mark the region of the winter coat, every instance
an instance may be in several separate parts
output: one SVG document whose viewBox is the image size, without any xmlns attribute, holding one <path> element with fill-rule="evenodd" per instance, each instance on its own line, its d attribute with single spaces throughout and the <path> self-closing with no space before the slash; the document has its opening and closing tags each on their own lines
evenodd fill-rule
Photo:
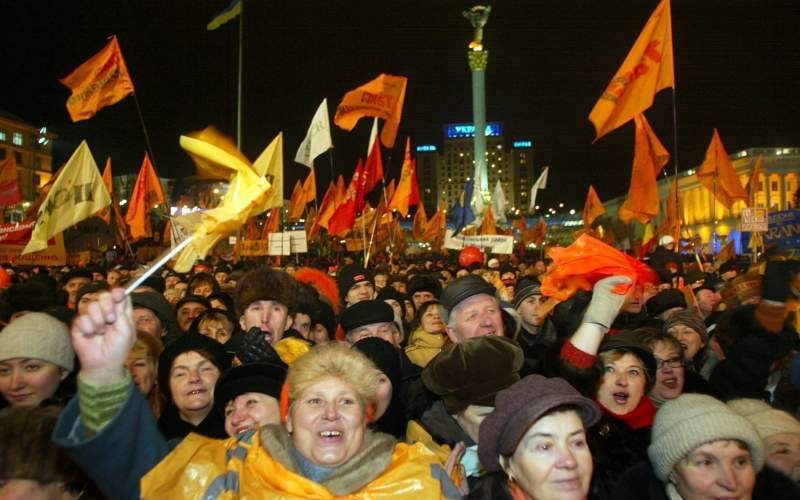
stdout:
<svg viewBox="0 0 800 500">
<path fill-rule="evenodd" d="M 421 445 L 396 444 L 392 436 L 366 431 L 361 449 L 349 460 L 319 484 L 301 474 L 289 434 L 280 425 L 267 425 L 259 431 L 252 430 L 223 441 L 213 440 L 192 433 L 165 459 L 142 479 L 142 498 L 271 498 L 312 500 L 316 499 L 392 497 L 419 500 L 461 497 L 446 475 L 436 457 Z"/>
<path fill-rule="evenodd" d="M 611 498 L 615 500 L 628 500 L 632 499 L 651 500 L 669 500 L 666 490 L 666 485 L 657 478 L 649 461 L 646 460 L 628 469 L 618 483 Z M 790 478 L 767 466 L 756 475 L 756 482 L 752 497 L 753 500 L 795 500 L 800 498 L 800 486 L 794 483 Z"/>
<path fill-rule="evenodd" d="M 616 486 L 627 469 L 640 462 L 647 459 L 647 448 L 650 443 L 650 427 L 638 429 L 633 429 L 624 422 L 613 417 L 604 412 L 601 420 L 588 430 L 587 438 L 594 461 L 594 469 L 590 491 L 590 498 L 605 499 L 612 498 L 612 494 Z"/>
<path fill-rule="evenodd" d="M 447 336 L 444 332 L 440 333 L 432 333 L 427 331 L 420 327 L 415 330 L 410 336 L 406 347 L 405 352 L 411 362 L 420 367 L 423 368 L 439 353 L 448 340 Z"/>
<path fill-rule="evenodd" d="M 159 430 L 154 416 L 148 404 L 132 381 L 128 390 L 128 398 L 116 416 L 96 435 L 89 437 L 85 435 L 81 421 L 78 397 L 73 397 L 61 413 L 53 432 L 53 441 L 67 452 L 70 457 L 95 483 L 103 494 L 112 499 L 139 500 L 139 480 L 166 456 L 180 440 L 167 441 Z"/>
</svg>

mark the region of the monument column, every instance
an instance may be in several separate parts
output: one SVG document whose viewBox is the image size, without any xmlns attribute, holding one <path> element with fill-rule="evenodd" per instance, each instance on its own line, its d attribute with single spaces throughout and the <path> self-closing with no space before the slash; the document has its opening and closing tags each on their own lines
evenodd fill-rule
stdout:
<svg viewBox="0 0 800 500">
<path fill-rule="evenodd" d="M 480 196 L 484 200 L 488 199 L 489 194 L 488 177 L 486 158 L 486 136 L 485 73 L 488 62 L 488 51 L 484 49 L 482 42 L 483 27 L 488 20 L 491 7 L 478 5 L 463 13 L 464 17 L 469 19 L 474 29 L 474 36 L 469 45 L 468 61 L 471 72 L 474 134 L 474 170 L 473 179 L 475 179 L 475 197 Z"/>
</svg>

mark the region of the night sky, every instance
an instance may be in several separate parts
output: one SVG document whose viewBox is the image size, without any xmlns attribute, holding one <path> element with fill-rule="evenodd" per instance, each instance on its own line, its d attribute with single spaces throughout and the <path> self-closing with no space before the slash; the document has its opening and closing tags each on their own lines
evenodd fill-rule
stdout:
<svg viewBox="0 0 800 500">
<path fill-rule="evenodd" d="M 0 106 L 36 125 L 44 125 L 59 135 L 54 152 L 56 165 L 64 161 L 83 137 L 87 140 L 100 167 L 111 154 L 115 175 L 138 171 L 146 145 L 131 96 L 87 121 L 71 124 L 64 105 L 70 92 L 57 81 L 101 48 L 112 33 L 117 35 L 130 70 L 154 150 L 156 167 L 162 178 L 191 175 L 192 163 L 178 145 L 179 134 L 213 125 L 235 137 L 236 80 L 238 20 L 209 33 L 205 26 L 230 0 L 28 1 L 2 1 Z M 397 145 L 391 153 L 390 174 L 398 176 L 405 135 L 415 144 L 442 144 L 442 123 L 471 122 L 471 86 L 465 51 L 473 29 L 460 12 L 476 2 L 454 1 L 297 1 L 245 0 L 243 152 L 253 160 L 279 131 L 284 131 L 286 190 L 308 170 L 292 161 L 320 99 L 327 96 L 331 113 L 345 92 L 385 72 L 410 78 Z M 533 139 L 536 166 L 551 165 L 548 188 L 538 196 L 544 204 L 563 202 L 580 209 L 590 183 L 604 200 L 626 193 L 633 153 L 633 123 L 629 123 L 592 145 L 594 130 L 586 116 L 624 58 L 658 1 L 652 0 L 529 0 L 516 2 L 494 1 L 483 44 L 490 51 L 486 96 L 488 120 L 505 122 L 506 140 Z M 800 145 L 800 51 L 797 44 L 800 9 L 797 1 L 673 0 L 672 5 L 677 88 L 679 163 L 681 170 L 698 165 L 716 126 L 729 153 L 750 147 Z M 348 178 L 359 156 L 364 156 L 371 120 L 363 120 L 351 134 L 334 127 L 334 170 Z M 671 90 L 660 92 L 647 116 L 665 146 L 674 154 Z M 318 188 L 323 192 L 331 175 L 327 156 L 317 160 Z"/>
</svg>

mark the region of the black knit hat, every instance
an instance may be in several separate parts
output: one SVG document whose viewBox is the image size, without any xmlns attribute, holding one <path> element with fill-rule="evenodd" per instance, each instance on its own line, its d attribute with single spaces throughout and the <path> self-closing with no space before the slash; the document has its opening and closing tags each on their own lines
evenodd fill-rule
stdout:
<svg viewBox="0 0 800 500">
<path fill-rule="evenodd" d="M 232 400 L 241 395 L 252 392 L 265 394 L 279 400 L 282 387 L 286 377 L 287 367 L 279 358 L 274 361 L 249 363 L 230 368 L 223 373 L 217 381 L 214 391 L 214 409 L 224 416 L 225 406 Z"/>
<path fill-rule="evenodd" d="M 379 323 L 390 323 L 394 322 L 394 311 L 390 305 L 383 301 L 377 300 L 369 300 L 359 302 L 349 307 L 342 312 L 340 319 L 340 324 L 345 334 L 359 327 Z"/>
<path fill-rule="evenodd" d="M 320 324 L 326 328 L 329 338 L 333 338 L 335 334 L 337 325 L 334 311 L 329 304 L 321 300 L 317 300 L 313 307 L 311 316 L 312 326 L 316 324 Z"/>
<path fill-rule="evenodd" d="M 364 354 L 388 377 L 392 384 L 395 391 L 397 391 L 402 377 L 400 359 L 400 351 L 390 343 L 383 339 L 375 337 L 370 337 L 357 341 L 352 347 L 358 350 Z"/>
<path fill-rule="evenodd" d="M 524 360 L 524 353 L 515 341 L 507 338 L 492 335 L 468 339 L 462 343 L 446 345 L 438 355 L 432 359 L 422 372 L 422 382 L 432 392 L 441 397 L 448 412 L 454 414 L 462 411 L 472 404 L 494 406 L 494 399 L 496 394 L 519 380 L 519 372 Z"/>
<path fill-rule="evenodd" d="M 376 300 L 386 301 L 387 300 L 393 300 L 397 301 L 401 306 L 406 299 L 406 295 L 398 291 L 392 286 L 386 286 L 377 294 Z"/>
<path fill-rule="evenodd" d="M 224 346 L 215 340 L 199 334 L 193 334 L 187 333 L 180 336 L 175 340 L 167 344 L 159 357 L 158 364 L 158 379 L 159 387 L 167 400 L 171 401 L 170 385 L 169 384 L 171 368 L 175 358 L 184 353 L 192 351 L 202 351 L 209 354 L 211 357 L 210 361 L 222 372 L 230 366 L 231 357 L 225 350 Z"/>
<path fill-rule="evenodd" d="M 364 281 L 373 283 L 373 277 L 369 272 L 359 265 L 352 264 L 342 267 L 339 271 L 337 277 L 340 293 L 344 298 L 351 288 L 355 285 Z"/>
<path fill-rule="evenodd" d="M 687 307 L 686 300 L 682 292 L 676 289 L 669 288 L 661 291 L 647 301 L 645 306 L 647 312 L 651 317 L 655 318 L 667 310 L 678 307 L 685 308 Z"/>
<path fill-rule="evenodd" d="M 440 282 L 436 279 L 428 275 L 422 274 L 414 275 L 408 282 L 407 287 L 407 293 L 408 297 L 413 297 L 414 293 L 419 292 L 428 292 L 434 295 L 438 299 L 442 291 Z"/>
<path fill-rule="evenodd" d="M 514 308 L 517 309 L 524 300 L 531 296 L 537 295 L 541 295 L 541 285 L 538 280 L 524 279 L 519 282 L 515 290 L 514 299 Z"/>
</svg>

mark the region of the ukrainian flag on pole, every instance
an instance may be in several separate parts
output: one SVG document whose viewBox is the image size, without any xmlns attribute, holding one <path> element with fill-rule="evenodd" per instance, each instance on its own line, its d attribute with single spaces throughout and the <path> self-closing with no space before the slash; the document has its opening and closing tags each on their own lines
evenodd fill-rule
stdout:
<svg viewBox="0 0 800 500">
<path fill-rule="evenodd" d="M 224 24 L 232 20 L 242 13 L 242 0 L 232 0 L 230 4 L 207 25 L 207 30 L 210 31 L 215 30 Z"/>
</svg>

